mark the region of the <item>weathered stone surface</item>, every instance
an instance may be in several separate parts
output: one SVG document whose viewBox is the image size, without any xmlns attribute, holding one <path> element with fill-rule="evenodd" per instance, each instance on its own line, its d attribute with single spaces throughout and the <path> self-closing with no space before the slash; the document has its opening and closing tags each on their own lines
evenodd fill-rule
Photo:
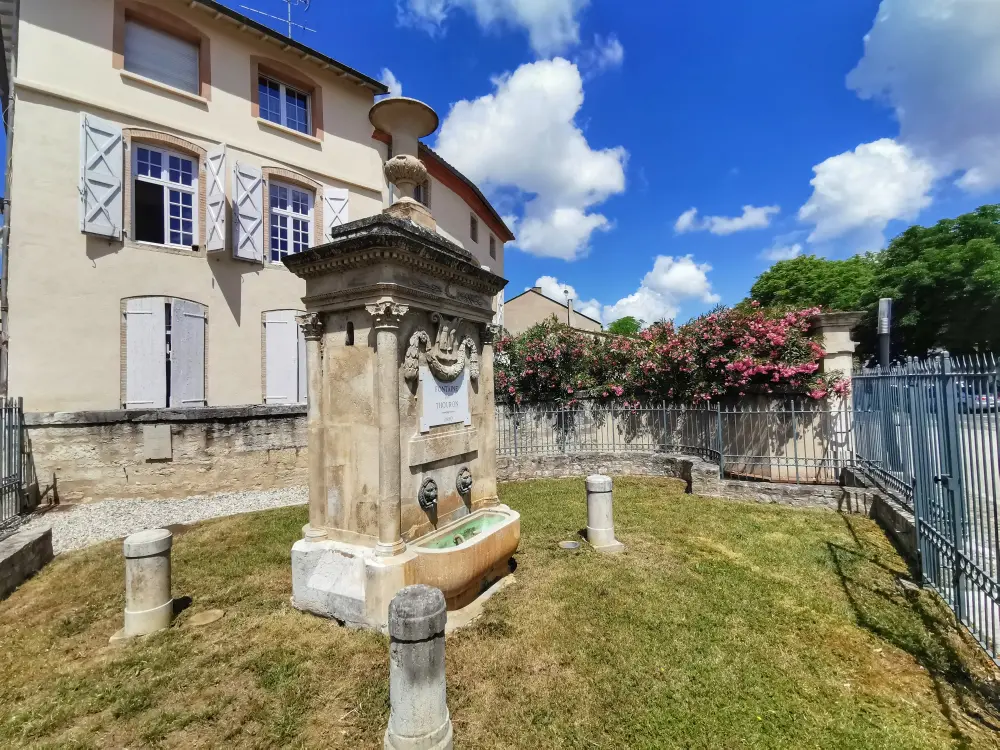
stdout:
<svg viewBox="0 0 1000 750">
<path fill-rule="evenodd" d="M 172 533 L 166 529 L 151 529 L 131 535 L 124 540 L 123 549 L 125 560 L 125 596 L 124 637 L 132 637 L 146 635 L 169 627 L 173 616 L 173 602 L 171 592 L 171 564 Z"/>
<path fill-rule="evenodd" d="M 447 615 L 444 594 L 429 586 L 417 585 L 403 588 L 391 602 L 389 610 L 390 658 L 390 716 L 384 742 L 386 750 L 433 750 L 451 748 L 453 731 L 447 704 L 445 669 L 445 631 Z"/>
<path fill-rule="evenodd" d="M 264 490 L 298 486 L 307 484 L 306 431 L 305 407 L 257 407 L 41 414 L 26 415 L 36 470 L 43 496 L 62 502 L 84 502 L 109 498 L 160 498 L 248 490 Z M 144 434 L 149 425 L 171 430 L 171 458 L 148 461 Z"/>
<path fill-rule="evenodd" d="M 24 529 L 0 541 L 0 599 L 7 597 L 23 582 L 37 572 L 53 558 L 52 539 L 51 529 L 47 527 L 39 529 Z"/>
</svg>

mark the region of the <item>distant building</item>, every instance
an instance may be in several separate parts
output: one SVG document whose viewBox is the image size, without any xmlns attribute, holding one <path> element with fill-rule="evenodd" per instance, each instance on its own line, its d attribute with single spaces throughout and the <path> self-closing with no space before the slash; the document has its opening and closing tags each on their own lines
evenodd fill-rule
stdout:
<svg viewBox="0 0 1000 750">
<path fill-rule="evenodd" d="M 534 287 L 505 302 L 503 310 L 504 326 L 512 334 L 517 335 L 554 315 L 559 321 L 579 330 L 591 332 L 599 332 L 603 330 L 601 322 L 573 310 L 573 299 L 568 300 L 568 304 L 561 303 L 542 294 L 540 287 Z"/>
</svg>

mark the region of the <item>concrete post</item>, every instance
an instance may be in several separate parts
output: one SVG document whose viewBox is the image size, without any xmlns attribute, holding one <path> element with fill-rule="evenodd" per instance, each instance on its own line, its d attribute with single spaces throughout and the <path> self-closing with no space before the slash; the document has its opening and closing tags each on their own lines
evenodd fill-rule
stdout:
<svg viewBox="0 0 1000 750">
<path fill-rule="evenodd" d="M 588 511 L 587 538 L 594 549 L 603 553 L 618 553 L 624 550 L 624 545 L 617 541 L 614 534 L 613 511 L 612 478 L 602 475 L 592 475 L 586 478 L 587 503 Z"/>
<path fill-rule="evenodd" d="M 393 556 L 405 550 L 405 543 L 401 537 L 401 472 L 399 394 L 399 358 L 398 335 L 401 319 L 409 311 L 407 306 L 397 304 L 388 298 L 366 306 L 366 310 L 375 317 L 376 341 L 376 370 L 379 435 L 379 487 L 377 556 Z"/>
<path fill-rule="evenodd" d="M 390 660 L 390 717 L 384 740 L 384 750 L 450 750 L 453 746 L 453 731 L 446 699 L 445 652 L 445 628 L 447 617 L 445 598 L 440 590 L 426 585 L 414 585 L 402 589 L 393 599 L 389 608 Z"/>
<path fill-rule="evenodd" d="M 153 529 L 136 533 L 126 538 L 123 547 L 125 560 L 126 594 L 124 634 L 126 638 L 144 635 L 169 627 L 173 616 L 173 602 L 171 594 L 171 582 L 170 557 L 172 545 L 172 533 L 165 529 Z"/>
<path fill-rule="evenodd" d="M 308 391 L 307 433 L 309 456 L 309 522 L 304 531 L 305 538 L 314 541 L 319 541 L 327 536 L 328 517 L 323 416 L 323 357 L 322 338 L 326 327 L 320 313 L 303 314 L 297 318 L 306 342 Z"/>
<path fill-rule="evenodd" d="M 827 375 L 839 375 L 850 380 L 853 372 L 853 359 L 857 344 L 851 333 L 863 318 L 863 313 L 857 312 L 820 313 L 811 320 L 818 343 L 826 350 L 821 365 L 821 372 Z M 853 427 L 850 401 L 832 394 L 828 399 L 828 405 L 833 416 L 828 428 L 828 435 L 822 436 L 828 444 L 827 454 L 833 458 L 837 472 L 849 464 L 853 448 L 851 438 Z"/>
</svg>

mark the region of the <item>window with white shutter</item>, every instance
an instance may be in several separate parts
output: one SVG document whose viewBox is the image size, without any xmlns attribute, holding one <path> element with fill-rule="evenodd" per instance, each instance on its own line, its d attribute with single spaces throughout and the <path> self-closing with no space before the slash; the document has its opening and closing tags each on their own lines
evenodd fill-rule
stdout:
<svg viewBox="0 0 1000 750">
<path fill-rule="evenodd" d="M 125 70 L 192 94 L 200 94 L 200 54 L 199 45 L 134 20 L 127 20 L 125 24 L 124 64 Z"/>
<path fill-rule="evenodd" d="M 126 363 L 125 409 L 165 408 L 167 404 L 167 369 L 165 327 L 165 312 L 169 303 L 162 297 L 129 298 L 125 303 Z"/>
<path fill-rule="evenodd" d="M 134 143 L 132 163 L 133 171 L 133 213 L 132 238 L 136 241 L 193 250 L 198 245 L 198 162 L 195 158 L 142 143 Z"/>
<path fill-rule="evenodd" d="M 122 129 L 118 125 L 88 114 L 83 114 L 81 120 L 81 174 L 80 178 L 81 220 L 81 232 L 122 239 L 124 150 Z"/>
<path fill-rule="evenodd" d="M 226 236 L 226 145 L 221 145 L 207 152 L 206 159 L 206 203 L 207 209 L 205 246 L 207 251 L 217 251 L 225 249 Z"/>
<path fill-rule="evenodd" d="M 265 404 L 290 404 L 303 403 L 307 400 L 305 346 L 305 341 L 296 319 L 298 312 L 294 310 L 267 311 L 264 316 L 265 336 Z"/>
<path fill-rule="evenodd" d="M 269 182 L 270 262 L 281 263 L 286 256 L 304 251 L 312 245 L 314 197 L 311 192 L 295 186 L 274 181 Z"/>
<path fill-rule="evenodd" d="M 324 190 L 323 216 L 324 220 L 324 240 L 329 240 L 332 232 L 335 227 L 348 223 L 349 219 L 349 189 L 326 186 Z"/>
<path fill-rule="evenodd" d="M 264 253 L 263 204 L 263 181 L 261 169 L 237 162 L 233 170 L 233 253 L 235 258 L 255 262 L 263 262 Z"/>
<path fill-rule="evenodd" d="M 205 345 L 207 322 L 207 308 L 195 302 L 163 297 L 140 297 L 125 300 L 125 408 L 188 408 L 206 405 L 205 390 Z"/>
</svg>

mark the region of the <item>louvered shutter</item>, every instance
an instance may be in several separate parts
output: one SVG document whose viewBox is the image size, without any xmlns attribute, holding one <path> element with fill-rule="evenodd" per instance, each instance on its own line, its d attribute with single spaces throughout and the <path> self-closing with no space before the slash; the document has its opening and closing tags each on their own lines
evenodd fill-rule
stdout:
<svg viewBox="0 0 1000 750">
<path fill-rule="evenodd" d="M 296 328 L 298 344 L 297 372 L 298 374 L 298 401 L 305 404 L 308 400 L 308 386 L 307 363 L 306 343 L 303 331 L 296 321 Z"/>
<path fill-rule="evenodd" d="M 262 174 L 259 169 L 236 162 L 233 173 L 233 220 L 234 240 L 233 253 L 236 258 L 254 262 L 263 262 L 264 254 L 263 203 L 264 196 Z"/>
<path fill-rule="evenodd" d="M 205 307 L 197 303 L 179 299 L 173 300 L 171 320 L 171 357 L 170 402 L 171 408 L 188 408 L 206 405 L 205 390 L 205 343 L 207 316 Z"/>
<path fill-rule="evenodd" d="M 299 378 L 298 371 L 299 348 L 298 341 L 298 327 L 295 317 L 295 311 L 282 310 L 265 313 L 265 343 L 266 347 L 265 388 L 265 402 L 269 404 L 291 404 L 298 403 Z"/>
<path fill-rule="evenodd" d="M 124 52 L 124 66 L 126 70 L 193 94 L 200 94 L 199 55 L 199 46 L 162 31 L 131 21 L 126 21 Z"/>
<path fill-rule="evenodd" d="M 225 249 L 226 233 L 226 191 L 225 187 L 226 169 L 226 145 L 221 145 L 207 152 L 206 163 L 206 199 L 207 207 L 206 228 L 207 232 L 206 243 L 206 251 L 219 251 Z"/>
<path fill-rule="evenodd" d="M 324 190 L 324 242 L 329 240 L 334 227 L 349 223 L 349 189 L 327 186 Z"/>
<path fill-rule="evenodd" d="M 81 232 L 122 239 L 123 219 L 123 180 L 124 160 L 123 137 L 121 128 L 115 124 L 89 114 L 83 114 L 81 130 L 81 178 L 80 186 L 81 208 Z"/>
<path fill-rule="evenodd" d="M 126 302 L 125 320 L 126 330 L 126 386 L 125 409 L 165 408 L 167 388 L 166 379 L 165 304 L 165 299 L 160 297 L 129 298 Z"/>
</svg>

